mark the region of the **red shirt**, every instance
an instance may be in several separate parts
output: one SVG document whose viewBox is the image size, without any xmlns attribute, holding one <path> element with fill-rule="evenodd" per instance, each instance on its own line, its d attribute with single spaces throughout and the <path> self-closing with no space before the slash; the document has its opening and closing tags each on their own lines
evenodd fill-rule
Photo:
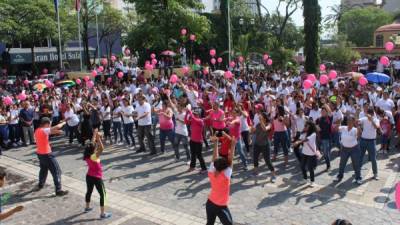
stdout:
<svg viewBox="0 0 400 225">
<path fill-rule="evenodd" d="M 191 132 L 190 136 L 190 140 L 197 143 L 202 143 L 203 141 L 203 132 L 204 124 L 203 120 L 194 116 L 193 115 L 191 111 L 189 111 L 186 115 L 185 119 L 185 123 L 189 125 L 190 125 Z"/>
<path fill-rule="evenodd" d="M 228 138 L 224 136 L 223 136 L 219 138 L 219 140 L 221 143 L 221 147 L 219 151 L 219 155 L 224 156 L 222 157 L 226 157 L 228 156 L 231 145 L 231 140 Z"/>
<path fill-rule="evenodd" d="M 50 128 L 37 128 L 34 134 L 36 141 L 37 148 L 36 153 L 46 155 L 44 154 L 49 154 L 52 152 L 51 149 L 49 142 L 49 140 Z"/>
</svg>

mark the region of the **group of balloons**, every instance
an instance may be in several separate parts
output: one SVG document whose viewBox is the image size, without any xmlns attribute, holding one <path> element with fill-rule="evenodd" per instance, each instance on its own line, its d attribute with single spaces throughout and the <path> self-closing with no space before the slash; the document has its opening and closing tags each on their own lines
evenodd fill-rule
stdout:
<svg viewBox="0 0 400 225">
<path fill-rule="evenodd" d="M 183 28 L 182 30 L 181 28 L 181 36 L 183 37 L 187 35 L 187 29 Z M 196 35 L 194 34 L 190 34 L 189 37 L 190 42 L 191 41 L 195 41 L 196 39 Z"/>
<path fill-rule="evenodd" d="M 327 84 L 330 81 L 328 80 L 332 80 L 336 79 L 337 75 L 337 72 L 334 70 L 330 70 L 328 74 L 329 75 L 323 74 L 321 75 L 319 79 L 320 84 L 323 85 Z M 308 73 L 307 78 L 303 83 L 303 88 L 305 89 L 309 89 L 314 85 L 317 80 L 316 76 L 313 74 L 309 74 Z M 323 71 L 327 70 L 326 69 L 325 65 L 321 64 L 320 66 L 320 70 Z"/>
</svg>

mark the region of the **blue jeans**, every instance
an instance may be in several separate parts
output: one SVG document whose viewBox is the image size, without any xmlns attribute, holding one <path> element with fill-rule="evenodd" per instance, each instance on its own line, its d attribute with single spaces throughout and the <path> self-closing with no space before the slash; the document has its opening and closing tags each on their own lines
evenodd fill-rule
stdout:
<svg viewBox="0 0 400 225">
<path fill-rule="evenodd" d="M 161 152 L 164 152 L 165 148 L 165 141 L 167 137 L 169 141 L 170 141 L 172 146 L 174 146 L 174 134 L 175 136 L 174 130 L 164 130 L 160 129 L 159 138 L 160 136 L 160 148 Z"/>
<path fill-rule="evenodd" d="M 175 133 L 175 141 L 174 146 L 175 154 L 177 159 L 180 159 L 179 146 L 179 145 L 182 139 L 184 149 L 185 149 L 187 160 L 188 162 L 190 159 L 190 152 L 188 146 L 188 137 L 180 134 Z"/>
<path fill-rule="evenodd" d="M 288 136 L 288 132 L 287 131 L 283 131 L 281 132 L 275 132 L 274 135 L 273 139 L 274 143 L 274 154 L 277 155 L 279 147 L 282 147 L 284 155 L 287 156 L 288 156 L 288 146 L 290 141 Z"/>
<path fill-rule="evenodd" d="M 124 134 L 125 139 L 128 145 L 130 145 L 130 141 L 129 138 L 131 139 L 132 143 L 132 145 L 135 145 L 135 140 L 133 134 L 133 123 L 126 123 L 128 124 L 123 124 Z"/>
<path fill-rule="evenodd" d="M 50 171 L 53 177 L 53 181 L 55 186 L 55 190 L 56 192 L 61 191 L 61 170 L 57 161 L 54 155 L 50 153 L 51 154 L 37 154 L 40 163 L 39 180 L 39 187 L 43 187 L 46 181 L 47 175 L 48 175 L 48 171 Z"/>
<path fill-rule="evenodd" d="M 352 165 L 355 172 L 355 179 L 357 180 L 361 180 L 360 166 L 359 162 L 360 154 L 360 150 L 358 145 L 355 146 L 351 148 L 342 147 L 340 151 L 340 156 L 339 173 L 337 177 L 340 179 L 344 178 L 343 177 L 344 172 L 349 156 L 351 159 Z"/>
<path fill-rule="evenodd" d="M 329 139 L 321 139 L 321 150 L 323 154 L 323 155 L 327 168 L 330 168 L 331 152 L 331 140 Z"/>
<path fill-rule="evenodd" d="M 237 140 L 235 148 L 236 150 L 239 154 L 239 156 L 244 167 L 247 167 L 247 160 L 244 152 L 242 146 L 241 139 Z"/>
<path fill-rule="evenodd" d="M 8 140 L 8 125 L 0 125 L 0 134 L 4 143 L 6 143 Z"/>
<path fill-rule="evenodd" d="M 123 141 L 122 130 L 121 122 L 113 122 L 113 129 L 114 137 L 114 141 L 117 142 L 118 136 L 119 133 L 121 143 Z"/>
<path fill-rule="evenodd" d="M 153 136 L 157 135 L 156 134 L 156 129 L 158 122 L 159 124 L 159 119 L 158 115 L 152 115 L 152 128 Z"/>
<path fill-rule="evenodd" d="M 360 143 L 360 152 L 361 150 L 360 157 L 360 169 L 361 169 L 364 163 L 364 158 L 366 151 L 368 151 L 368 155 L 370 162 L 371 160 L 373 173 L 375 175 L 379 174 L 378 173 L 377 169 L 376 150 L 376 140 L 374 139 L 365 139 L 361 138 Z"/>
</svg>

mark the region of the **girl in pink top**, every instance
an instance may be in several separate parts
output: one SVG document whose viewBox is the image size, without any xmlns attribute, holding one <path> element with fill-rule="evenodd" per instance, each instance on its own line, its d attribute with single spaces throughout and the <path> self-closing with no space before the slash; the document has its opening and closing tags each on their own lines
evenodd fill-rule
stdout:
<svg viewBox="0 0 400 225">
<path fill-rule="evenodd" d="M 195 170 L 196 162 L 196 158 L 198 159 L 200 163 L 201 169 L 200 173 L 205 173 L 207 170 L 202 153 L 203 131 L 204 127 L 204 123 L 203 119 L 200 118 L 201 112 L 201 108 L 197 108 L 192 111 L 189 110 L 186 115 L 185 119 L 185 123 L 190 126 L 190 152 L 191 158 L 190 167 L 188 171 L 189 172 Z"/>
<path fill-rule="evenodd" d="M 174 138 L 175 134 L 174 129 L 174 124 L 172 119 L 173 115 L 173 111 L 172 110 L 168 105 L 168 101 L 163 101 L 162 104 L 162 108 L 158 113 L 160 127 L 160 131 L 159 135 L 160 139 L 160 149 L 163 154 L 165 149 L 165 143 L 167 137 L 170 142 L 173 147 L 174 145 Z"/>
<path fill-rule="evenodd" d="M 88 212 L 92 210 L 90 207 L 90 203 L 91 195 L 95 186 L 100 196 L 100 207 L 101 211 L 100 218 L 103 219 L 111 217 L 111 213 L 105 213 L 104 203 L 106 197 L 106 193 L 103 181 L 102 179 L 103 175 L 102 166 L 100 160 L 100 156 L 103 151 L 104 147 L 101 139 L 102 137 L 96 131 L 93 135 L 93 139 L 91 143 L 85 148 L 84 155 L 83 159 L 87 162 L 88 170 L 86 177 L 87 190 L 85 198 L 86 203 L 85 212 Z"/>
<path fill-rule="evenodd" d="M 225 127 L 225 114 L 223 110 L 219 108 L 218 102 L 214 102 L 212 105 L 212 109 L 209 115 L 210 118 L 212 123 L 212 127 L 214 131 L 222 131 Z"/>
<path fill-rule="evenodd" d="M 230 191 L 230 181 L 232 173 L 233 159 L 235 145 L 235 141 L 232 137 L 231 142 L 231 147 L 227 158 L 218 156 L 218 137 L 213 136 L 211 139 L 214 143 L 214 149 L 212 158 L 212 162 L 209 169 L 208 174 L 209 179 L 211 184 L 211 191 L 208 197 L 208 200 L 206 204 L 207 221 L 207 225 L 213 225 L 215 222 L 217 216 L 223 225 L 232 225 L 233 223 L 232 217 L 230 212 L 228 206 Z"/>
<path fill-rule="evenodd" d="M 231 116 L 228 120 L 227 125 L 229 129 L 229 135 L 234 138 L 235 144 L 235 148 L 239 153 L 240 158 L 243 165 L 244 170 L 247 170 L 247 160 L 244 152 L 243 149 L 241 141 L 241 134 L 240 130 L 241 126 L 241 122 L 240 118 L 241 112 L 239 107 L 235 107 L 231 112 Z"/>
</svg>

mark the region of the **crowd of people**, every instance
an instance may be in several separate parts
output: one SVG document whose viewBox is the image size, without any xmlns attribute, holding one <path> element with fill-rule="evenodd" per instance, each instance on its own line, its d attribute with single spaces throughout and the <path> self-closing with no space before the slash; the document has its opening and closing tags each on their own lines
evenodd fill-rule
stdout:
<svg viewBox="0 0 400 225">
<path fill-rule="evenodd" d="M 36 92 L 30 85 L 3 85 L 1 92 L 10 92 L 13 102 L 8 104 L 2 103 L 0 109 L 0 140 L 2 149 L 37 144 L 39 159 L 44 168 L 40 175 L 39 188 L 43 186 L 48 170 L 54 175 L 57 195 L 67 194 L 61 190 L 58 164 L 50 157 L 43 158 L 42 154 L 49 154 L 48 142 L 43 140 L 51 134 L 59 133 L 59 129 L 66 123 L 64 130 L 70 144 L 77 143 L 85 148 L 84 159 L 90 168 L 87 176 L 88 188 L 85 211 L 89 211 L 90 196 L 95 186 L 100 193 L 105 193 L 99 157 L 104 148 L 110 145 L 121 145 L 138 153 L 165 154 L 167 138 L 171 144 L 176 162 L 185 161 L 188 165 L 188 172 L 195 171 L 197 160 L 200 165 L 200 173 L 208 173 L 213 188 L 207 203 L 208 224 L 213 224 L 216 216 L 220 217 L 223 224 L 232 224 L 227 204 L 230 190 L 217 185 L 229 186 L 233 157 L 237 152 L 243 170 L 248 170 L 251 161 L 255 177 L 260 173 L 259 160 L 261 154 L 271 174 L 270 181 L 275 182 L 278 175 L 273 164 L 282 159 L 285 166 L 289 166 L 289 158 L 292 153 L 298 161 L 298 167 L 305 181 L 309 180 L 309 185 L 313 186 L 316 179 L 314 171 L 318 164 L 326 164 L 326 171 L 331 170 L 332 151 L 339 151 L 340 159 L 339 172 L 334 180 L 339 183 L 343 178 L 347 162 L 350 157 L 355 174 L 354 183 L 363 184 L 361 169 L 367 161 L 371 162 L 374 180 L 378 180 L 377 153 L 398 152 L 400 140 L 400 82 L 394 75 L 390 83 L 361 85 L 350 77 L 334 79 L 323 85 L 316 81 L 312 88 L 305 89 L 301 86 L 305 76 L 294 71 L 289 72 L 273 71 L 237 71 L 232 69 L 234 76 L 228 79 L 220 74 L 199 72 L 194 75 L 187 74 L 175 82 L 170 81 L 171 73 L 159 76 L 145 77 L 143 72 L 117 77 L 118 68 L 113 68 L 112 83 L 97 77 L 93 88 L 84 83 L 70 87 L 57 86 Z M 202 154 L 213 146 L 213 162 L 208 170 Z M 104 212 L 104 196 L 101 195 L 102 219 L 111 216 Z M 22 91 L 28 97 L 20 101 L 18 95 Z M 43 124 L 49 128 L 50 124 L 57 129 L 43 129 Z M 160 148 L 155 145 L 155 138 L 159 138 Z M 377 143 L 381 146 L 378 150 Z"/>
</svg>

